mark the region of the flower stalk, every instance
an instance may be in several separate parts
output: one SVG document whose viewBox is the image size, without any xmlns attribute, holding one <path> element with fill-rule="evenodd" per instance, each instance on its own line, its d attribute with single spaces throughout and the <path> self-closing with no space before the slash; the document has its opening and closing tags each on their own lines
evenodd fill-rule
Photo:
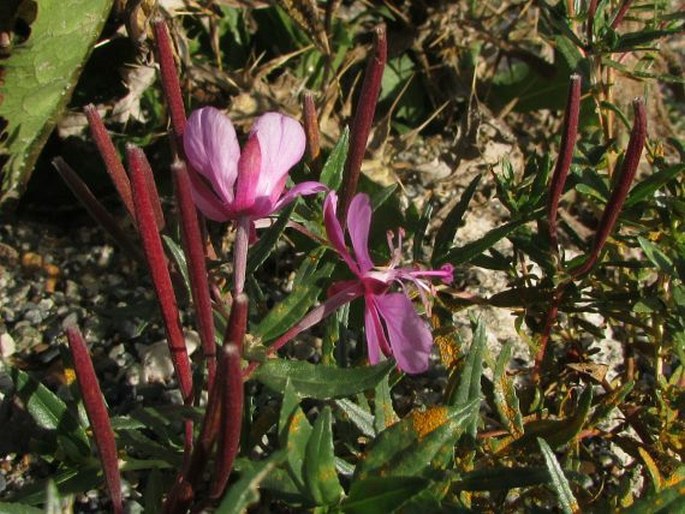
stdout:
<svg viewBox="0 0 685 514">
<path fill-rule="evenodd" d="M 553 173 L 550 185 L 550 191 L 547 208 L 550 245 L 553 252 L 557 254 L 558 248 L 557 219 L 558 204 L 562 195 L 572 160 L 575 143 L 577 138 L 580 106 L 581 78 L 579 74 L 572 74 L 564 118 L 560 152 Z"/>
<path fill-rule="evenodd" d="M 184 403 L 189 406 L 192 402 L 192 376 L 189 359 L 179 316 L 179 311 L 154 213 L 151 197 L 145 177 L 143 167 L 139 165 L 130 165 L 130 171 L 136 217 L 144 252 L 147 261 L 156 295 L 160 306 L 166 332 L 172 362 L 176 373 L 179 386 Z M 141 159 L 142 150 L 130 146 L 129 157 L 136 161 Z"/>
<path fill-rule="evenodd" d="M 115 514 L 119 514 L 123 512 L 121 485 L 121 480 L 118 463 L 118 458 L 114 434 L 98 380 L 84 339 L 78 327 L 73 325 L 66 328 L 67 337 L 74 364 L 77 379 L 84 405 L 91 427 L 100 460 L 102 464 L 106 484 L 112 504 L 112 510 Z"/>
<path fill-rule="evenodd" d="M 218 445 L 214 474 L 214 479 L 210 488 L 210 499 L 217 500 L 222 497 L 226 488 L 240 444 L 244 395 L 243 378 L 241 368 L 241 358 L 243 342 L 246 330 L 249 304 L 248 297 L 244 294 L 238 294 L 234 300 L 224 340 L 219 366 L 220 376 L 217 398 L 220 394 L 220 406 L 221 410 Z"/>
<path fill-rule="evenodd" d="M 573 277 L 577 278 L 587 273 L 594 267 L 607 240 L 615 225 L 626 199 L 635 176 L 646 140 L 647 122 L 644 101 L 640 98 L 636 98 L 633 102 L 635 117 L 629 141 L 616 182 L 605 208 L 598 226 L 590 253 L 583 265 L 570 271 Z"/>
<path fill-rule="evenodd" d="M 216 374 L 216 349 L 214 325 L 203 241 L 196 208 L 192 200 L 190 180 L 187 169 L 184 163 L 176 160 L 171 167 L 178 209 L 182 240 L 184 252 L 187 258 L 191 292 L 194 304 L 198 329 L 207 366 L 208 380 L 208 391 L 212 389 Z"/>
<path fill-rule="evenodd" d="M 110 136 L 96 108 L 92 103 L 84 107 L 84 111 L 88 122 L 91 135 L 105 164 L 105 167 L 115 187 L 131 218 L 135 220 L 135 216 L 130 183 L 122 162 Z"/>
<path fill-rule="evenodd" d="M 183 147 L 182 139 L 186 123 L 185 108 L 182 96 L 179 78 L 174 58 L 174 53 L 168 28 L 164 20 L 161 17 L 154 20 L 152 24 L 155 37 L 155 46 L 157 59 L 160 67 L 160 73 L 162 86 L 168 108 L 174 135 L 174 141 L 177 151 Z"/>
<path fill-rule="evenodd" d="M 126 149 L 129 170 L 132 174 L 134 169 L 139 172 L 144 178 L 146 186 L 146 190 L 149 197 L 153 210 L 155 223 L 159 232 L 163 231 L 165 223 L 161 202 L 154 178 L 152 169 L 143 151 L 131 144 L 127 144 Z"/>
<path fill-rule="evenodd" d="M 383 73 L 387 59 L 387 44 L 386 29 L 383 24 L 375 28 L 372 55 L 368 62 L 360 92 L 355 113 L 350 132 L 351 136 L 348 156 L 345 164 L 341 197 L 342 207 L 339 213 L 340 219 L 343 223 L 351 201 L 356 192 L 362 165 L 381 87 Z"/>
</svg>

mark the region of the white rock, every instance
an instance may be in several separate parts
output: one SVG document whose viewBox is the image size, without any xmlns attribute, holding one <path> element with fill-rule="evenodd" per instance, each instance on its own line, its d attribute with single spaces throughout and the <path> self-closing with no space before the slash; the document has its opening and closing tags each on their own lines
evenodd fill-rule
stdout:
<svg viewBox="0 0 685 514">
<path fill-rule="evenodd" d="M 0 334 L 0 358 L 5 360 L 12 356 L 16 351 L 16 344 L 12 336 L 8 333 Z"/>
<path fill-rule="evenodd" d="M 154 343 L 143 350 L 142 358 L 141 383 L 161 383 L 166 384 L 171 380 L 174 374 L 174 369 L 166 339 Z M 199 335 L 193 331 L 185 331 L 184 333 L 188 354 L 192 355 L 198 347 L 200 343 Z"/>
</svg>

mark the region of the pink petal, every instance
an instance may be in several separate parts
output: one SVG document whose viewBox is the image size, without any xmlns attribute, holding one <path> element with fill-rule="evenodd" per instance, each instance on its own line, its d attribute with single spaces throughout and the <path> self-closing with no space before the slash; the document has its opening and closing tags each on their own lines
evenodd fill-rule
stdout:
<svg viewBox="0 0 685 514">
<path fill-rule="evenodd" d="M 337 196 L 334 191 L 330 191 L 324 202 L 324 222 L 327 235 L 330 243 L 343 259 L 353 273 L 359 276 L 360 274 L 359 268 L 356 263 L 352 258 L 345 244 L 343 231 L 336 214 L 337 208 Z"/>
<path fill-rule="evenodd" d="M 235 130 L 229 118 L 220 111 L 212 107 L 206 107 L 194 111 L 188 119 L 183 137 L 183 143 L 186 156 L 192 167 L 207 179 L 223 202 L 232 203 L 234 196 L 234 186 L 237 175 L 237 166 L 240 155 L 240 149 Z"/>
<path fill-rule="evenodd" d="M 192 168 L 189 172 L 191 184 L 191 190 L 193 201 L 195 204 L 206 217 L 214 221 L 223 222 L 233 217 L 229 207 L 222 202 L 217 196 L 205 183 L 203 179 Z"/>
<path fill-rule="evenodd" d="M 375 303 L 386 327 L 391 347 L 399 368 L 407 373 L 412 374 L 422 373 L 428 369 L 430 354 L 433 342 L 432 335 L 425 321 L 420 318 L 409 299 L 402 293 L 390 293 L 388 294 L 374 296 Z"/>
<path fill-rule="evenodd" d="M 310 195 L 328 191 L 328 189 L 325 185 L 315 181 L 307 181 L 296 185 L 284 194 L 277 202 L 274 207 L 274 211 L 278 210 L 294 201 L 297 197 Z"/>
<path fill-rule="evenodd" d="M 261 150 L 261 171 L 256 191 L 256 197 L 270 197 L 274 203 L 281 193 L 285 184 L 284 178 L 292 167 L 299 162 L 304 153 L 306 142 L 304 131 L 301 125 L 294 119 L 276 112 L 271 112 L 263 115 L 256 120 L 251 131 L 251 138 L 255 134 L 259 141 Z"/>
<path fill-rule="evenodd" d="M 392 350 L 389 343 L 379 314 L 379 310 L 376 301 L 377 295 L 365 294 L 365 304 L 364 319 L 369 358 L 370 364 L 377 364 L 380 360 L 380 354 L 388 356 L 392 355 Z"/>
<path fill-rule="evenodd" d="M 255 137 L 250 137 L 244 147 L 238 163 L 238 174 L 236 182 L 234 208 L 238 213 L 246 213 L 254 206 L 257 186 L 260 176 L 261 156 L 261 152 L 259 140 Z"/>
<path fill-rule="evenodd" d="M 356 259 L 363 274 L 375 266 L 370 258 L 368 248 L 368 239 L 371 220 L 372 209 L 370 200 L 367 194 L 360 193 L 354 196 L 350 204 L 347 215 L 347 228 L 350 236 Z"/>
</svg>

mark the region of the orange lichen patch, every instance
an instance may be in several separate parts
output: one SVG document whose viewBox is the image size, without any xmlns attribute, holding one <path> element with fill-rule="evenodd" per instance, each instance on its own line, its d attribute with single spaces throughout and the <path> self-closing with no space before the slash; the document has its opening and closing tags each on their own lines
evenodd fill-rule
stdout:
<svg viewBox="0 0 685 514">
<path fill-rule="evenodd" d="M 448 411 L 446 407 L 432 407 L 424 411 L 415 410 L 411 414 L 413 428 L 419 439 L 422 439 L 433 431 L 446 423 Z"/>
<path fill-rule="evenodd" d="M 43 269 L 47 276 L 45 284 L 45 291 L 49 293 L 54 293 L 61 273 L 60 268 L 53 264 L 47 263 L 43 265 Z"/>
<path fill-rule="evenodd" d="M 43 265 L 43 257 L 37 253 L 31 252 L 27 252 L 22 255 L 21 260 L 21 265 L 24 270 L 28 272 L 33 272 L 37 271 L 41 269 Z"/>
<path fill-rule="evenodd" d="M 448 334 L 435 335 L 434 342 L 438 349 L 443 365 L 449 369 L 455 366 L 461 356 L 453 333 Z"/>
<path fill-rule="evenodd" d="M 68 367 L 64 369 L 64 378 L 65 382 L 67 385 L 71 385 L 76 379 L 76 374 L 74 369 L 69 367 Z"/>
</svg>

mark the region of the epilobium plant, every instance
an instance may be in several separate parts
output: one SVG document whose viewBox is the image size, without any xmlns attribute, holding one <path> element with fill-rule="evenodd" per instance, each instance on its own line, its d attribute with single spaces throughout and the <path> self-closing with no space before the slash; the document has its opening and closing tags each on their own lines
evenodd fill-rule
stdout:
<svg viewBox="0 0 685 514">
<path fill-rule="evenodd" d="M 576 1 L 522 7 L 536 10 L 559 59 L 568 59 L 544 77 L 568 100 L 558 134 L 540 134 L 542 153 L 521 170 L 506 166 L 488 176 L 496 185 L 478 190 L 481 178 L 473 178 L 443 217 L 432 216 L 439 193 L 426 200 L 422 211 L 398 201 L 395 186 L 383 188 L 360 174 L 379 96 L 399 109 L 394 93 L 411 60 L 392 56 L 393 71 L 384 77 L 388 44 L 385 27 L 376 27 L 363 81 L 345 80 L 348 61 L 306 45 L 289 56 L 302 59 L 302 84 L 324 94 L 305 94 L 303 113 L 259 112 L 243 137 L 223 110 L 202 106 L 187 117 L 171 37 L 163 20 L 151 23 L 169 119 L 175 210 L 159 199 L 152 166 L 141 148 L 127 144 L 125 167 L 95 107 L 85 108 L 92 136 L 134 228 L 125 231 L 61 157 L 54 163 L 75 194 L 128 254 L 148 269 L 166 333 L 178 405 L 138 405 L 126 413 L 102 403 L 87 348 L 76 326 L 67 330 L 76 375 L 88 420 L 18 368 L 11 371 L 18 394 L 44 428 L 57 435 L 52 458 L 62 494 L 105 486 L 115 513 L 143 505 L 146 512 L 241 512 L 258 500 L 262 511 L 367 513 L 388 512 L 516 512 L 559 508 L 566 513 L 613 510 L 633 502 L 637 513 L 678 506 L 683 474 L 681 414 L 685 333 L 682 164 L 669 164 L 648 134 L 646 103 L 635 100 L 628 144 L 617 142 L 613 114 L 625 110 L 613 104 L 608 69 L 623 70 L 611 54 L 642 51 L 643 44 L 676 29 L 660 24 L 637 34 L 618 34 L 626 19 L 645 13 L 628 3 L 594 2 L 575 14 Z M 282 2 L 268 22 L 287 33 L 349 45 L 344 26 L 330 27 L 338 2 L 326 2 L 327 28 L 317 27 L 315 2 Z M 469 204 L 481 194 L 509 211 L 494 228 L 469 243 L 456 244 Z M 516 317 L 524 361 L 508 370 L 515 344 L 490 345 L 480 311 L 495 306 Z M 327 154 L 323 118 L 335 103 L 336 90 L 361 83 L 351 103 L 350 124 Z M 468 287 L 467 265 L 499 272 L 501 291 L 479 295 Z M 208 42 L 227 26 L 259 25 L 263 12 L 251 11 L 249 23 L 236 9 L 222 6 L 234 15 L 229 23 L 192 25 Z M 626 359 L 610 375 L 596 354 L 613 327 Z M 506 85 L 518 75 L 500 77 L 503 60 L 476 54 L 481 44 L 461 45 L 478 57 L 478 82 L 487 80 L 486 67 Z M 203 351 L 191 359 L 183 334 L 181 310 L 192 311 Z M 553 65 L 514 46 L 508 57 L 545 68 Z M 459 311 L 470 307 L 472 336 L 465 345 Z M 473 3 L 471 32 L 493 23 L 491 14 L 479 18 Z M 469 101 L 467 126 L 488 116 Z M 44 504 L 45 494 L 25 490 L 19 501 Z M 232 50 L 248 50 L 234 37 Z M 629 456 L 618 463 L 616 447 Z M 581 108 L 593 101 L 599 112 Z M 553 147 L 560 135 L 556 164 Z M 411 245 L 413 261 L 403 258 Z"/>
</svg>

